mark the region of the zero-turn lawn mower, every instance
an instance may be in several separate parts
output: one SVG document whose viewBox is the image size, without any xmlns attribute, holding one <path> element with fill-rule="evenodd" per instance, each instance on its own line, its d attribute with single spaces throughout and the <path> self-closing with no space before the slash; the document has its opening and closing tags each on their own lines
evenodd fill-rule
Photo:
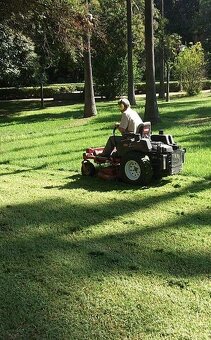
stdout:
<svg viewBox="0 0 211 340">
<path fill-rule="evenodd" d="M 104 157 L 100 156 L 104 148 L 88 148 L 83 155 L 82 168 L 81 166 L 82 175 L 87 176 L 92 176 L 96 175 L 105 179 L 119 179 L 125 182 L 143 185 L 149 184 L 153 178 L 158 179 L 179 173 L 182 169 L 185 157 L 184 157 L 186 150 L 175 143 L 172 136 L 164 134 L 163 131 L 159 131 L 159 134 L 151 134 L 151 122 L 144 122 L 139 128 L 139 133 L 128 133 L 123 135 L 121 141 L 116 147 L 110 157 Z M 115 137 L 115 127 L 113 133 Z"/>
</svg>

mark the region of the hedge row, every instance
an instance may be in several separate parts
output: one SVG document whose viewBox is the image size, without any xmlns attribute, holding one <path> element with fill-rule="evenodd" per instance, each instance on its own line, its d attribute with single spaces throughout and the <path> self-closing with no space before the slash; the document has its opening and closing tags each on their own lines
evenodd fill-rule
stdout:
<svg viewBox="0 0 211 340">
<path fill-rule="evenodd" d="M 12 87 L 8 88 L 0 88 L 0 100 L 21 99 L 26 99 L 39 98 L 40 96 L 40 87 Z M 84 84 L 81 84 L 78 83 L 74 84 L 63 84 L 44 86 L 43 89 L 44 97 L 47 98 L 53 98 L 57 95 L 62 95 L 60 94 L 68 93 L 70 94 L 76 91 L 79 92 L 83 92 L 84 88 Z"/>
<path fill-rule="evenodd" d="M 146 83 L 137 83 L 135 87 L 135 93 L 138 94 L 142 94 L 146 93 Z M 181 90 L 180 85 L 178 81 L 171 81 L 170 84 L 170 92 L 179 92 Z M 211 80 L 204 80 L 202 86 L 202 90 L 210 90 L 211 88 Z M 160 85 L 159 82 L 156 82 L 156 92 L 159 93 L 159 89 Z"/>
<path fill-rule="evenodd" d="M 83 100 L 84 84 L 82 83 L 72 83 L 70 84 L 57 84 L 46 86 L 45 85 L 43 89 L 45 98 L 65 99 L 74 100 L 78 101 Z M 40 98 L 40 87 L 13 87 L 11 88 L 0 88 L 0 100 L 23 99 Z M 146 83 L 137 83 L 135 86 L 135 94 L 142 94 L 146 93 Z M 173 80 L 170 84 L 170 92 L 176 92 L 180 91 L 180 87 L 179 82 Z M 205 80 L 203 83 L 203 90 L 207 90 L 211 89 L 211 80 Z M 159 92 L 159 84 L 160 83 L 156 82 L 156 91 Z M 96 89 L 95 94 L 98 95 Z"/>
</svg>

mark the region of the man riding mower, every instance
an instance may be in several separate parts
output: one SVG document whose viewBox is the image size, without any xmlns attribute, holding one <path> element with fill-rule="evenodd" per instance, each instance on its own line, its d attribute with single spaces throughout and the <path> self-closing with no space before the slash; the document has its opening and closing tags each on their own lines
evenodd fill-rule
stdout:
<svg viewBox="0 0 211 340">
<path fill-rule="evenodd" d="M 83 176 L 94 176 L 96 172 L 99 177 L 106 179 L 120 179 L 125 182 L 143 185 L 149 184 L 153 178 L 159 179 L 163 177 L 176 174 L 180 172 L 184 161 L 184 157 L 186 150 L 175 143 L 171 135 L 165 135 L 162 130 L 156 135 L 151 135 L 151 122 L 143 122 L 136 112 L 131 109 L 129 101 L 125 99 L 119 100 L 120 109 L 122 112 L 122 118 L 120 124 L 114 128 L 113 135 L 109 138 L 105 148 L 88 148 L 83 155 L 82 168 L 81 168 Z M 115 136 L 116 127 L 122 134 L 122 136 Z M 99 167 L 94 167 L 94 163 Z"/>
</svg>

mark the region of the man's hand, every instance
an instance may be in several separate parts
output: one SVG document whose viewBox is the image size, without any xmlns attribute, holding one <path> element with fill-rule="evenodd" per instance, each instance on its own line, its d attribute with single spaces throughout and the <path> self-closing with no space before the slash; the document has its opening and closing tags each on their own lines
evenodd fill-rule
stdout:
<svg viewBox="0 0 211 340">
<path fill-rule="evenodd" d="M 117 122 L 116 124 L 115 122 L 115 128 L 119 128 L 117 129 L 122 133 L 120 134 L 124 134 L 125 130 L 124 128 L 119 127 L 120 125 L 121 124 Z"/>
</svg>

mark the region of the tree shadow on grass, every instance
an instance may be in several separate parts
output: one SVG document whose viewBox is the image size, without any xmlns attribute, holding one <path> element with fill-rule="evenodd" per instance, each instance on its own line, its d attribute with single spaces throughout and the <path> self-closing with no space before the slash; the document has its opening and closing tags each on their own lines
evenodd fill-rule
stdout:
<svg viewBox="0 0 211 340">
<path fill-rule="evenodd" d="M 47 166 L 47 162 L 46 164 L 42 164 L 42 165 L 30 168 L 20 169 L 12 170 L 14 171 L 9 170 L 9 171 L 4 173 L 0 173 L 0 177 L 3 176 L 13 175 L 23 173 L 39 170 L 45 169 Z M 0 165 L 9 164 L 10 162 L 8 161 L 4 161 L 6 162 L 1 162 Z"/>
<path fill-rule="evenodd" d="M 61 119 L 78 119 L 83 118 L 83 112 L 81 106 L 79 105 L 72 107 L 68 104 L 64 105 L 59 105 L 59 107 L 63 106 L 67 107 L 67 110 L 60 113 L 56 113 L 58 109 L 58 104 L 54 103 L 46 105 L 46 107 L 42 110 L 37 102 L 21 102 L 17 101 L 11 102 L 2 103 L 2 108 L 0 111 L 0 123 L 3 127 L 4 125 L 19 124 L 27 124 L 52 120 Z M 45 108 L 46 109 L 50 107 L 55 107 L 55 113 L 51 113 L 45 112 Z M 19 113 L 24 112 L 29 112 L 32 111 L 32 114 L 23 115 L 19 115 Z"/>
<path fill-rule="evenodd" d="M 108 192 L 112 190 L 118 190 L 118 192 L 144 190 L 150 189 L 148 188 L 152 187 L 160 187 L 164 186 L 169 183 L 170 183 L 171 179 L 167 178 L 160 180 L 156 180 L 152 181 L 149 186 L 141 186 L 129 184 L 126 183 L 117 178 L 116 179 L 106 180 L 103 179 L 98 177 L 97 175 L 92 177 L 88 176 L 84 176 L 78 173 L 67 177 L 67 180 L 71 180 L 63 186 L 55 187 L 61 190 L 65 190 L 80 189 L 82 188 L 88 190 L 86 191 L 91 191 Z"/>
<path fill-rule="evenodd" d="M 153 201 L 153 209 L 162 202 L 166 204 L 180 195 L 184 195 L 188 192 L 198 193 L 206 189 L 206 183 L 202 181 L 176 191 L 163 194 L 158 197 L 145 197 L 137 196 L 129 202 L 124 196 L 120 199 L 105 203 L 98 199 L 98 203 L 87 202 L 73 203 L 57 198 L 30 203 L 15 204 L 3 207 L 0 212 L 1 244 L 0 250 L 1 266 L 2 270 L 0 280 L 0 306 L 2 325 L 2 333 L 8 337 L 31 338 L 46 338 L 53 332 L 51 337 L 62 338 L 66 329 L 76 340 L 81 328 L 83 337 L 84 323 L 86 323 L 91 312 L 83 314 L 85 309 L 95 305 L 94 298 L 101 293 L 94 291 L 97 281 L 99 290 L 104 279 L 111 276 L 130 281 L 134 278 L 150 277 L 160 276 L 160 282 L 165 288 L 174 287 L 179 290 L 189 289 L 189 281 L 192 277 L 207 276 L 211 265 L 211 259 L 208 253 L 195 250 L 186 249 L 184 245 L 175 245 L 172 239 L 178 240 L 190 239 L 192 234 L 203 227 L 208 228 L 211 215 L 208 209 L 202 213 L 194 212 L 186 215 L 174 214 L 165 222 L 159 223 L 155 221 L 153 226 L 142 220 L 138 221 L 133 219 L 132 214 L 136 212 L 147 212 Z M 94 230 L 114 221 L 118 222 L 118 228 L 96 234 Z M 66 314 L 71 318 L 71 322 L 65 323 Z M 152 306 L 151 316 L 157 318 Z M 101 319 L 106 321 L 106 315 L 102 314 Z M 130 212 L 131 218 L 124 218 Z M 68 305 L 72 314 L 68 314 Z M 79 323 L 82 314 L 83 323 Z M 88 321 L 93 328 L 92 321 Z M 89 299 L 85 300 L 85 294 Z M 98 314 L 102 310 L 98 308 Z M 103 324 L 101 330 L 105 328 Z"/>
<path fill-rule="evenodd" d="M 32 111 L 30 110 L 36 111 L 40 109 L 40 106 L 38 102 L 36 101 L 1 101 L 0 117 L 2 120 L 8 116 L 11 116 L 23 111 Z"/>
<path fill-rule="evenodd" d="M 44 109 L 40 108 L 39 102 L 27 101 L 8 101 L 2 103 L 2 108 L 0 111 L 0 124 L 4 125 L 16 124 L 23 124 L 41 122 L 50 120 L 63 119 L 71 119 L 69 118 L 78 119 L 84 118 L 83 115 L 83 104 L 74 104 L 74 107 L 70 107 L 72 106 L 71 102 L 59 102 L 51 101 L 47 101 Z M 98 103 L 97 106 L 98 110 L 103 109 L 104 111 L 107 109 L 110 111 L 112 107 L 117 105 L 110 103 Z M 45 109 L 49 108 L 55 108 L 55 111 L 57 111 L 58 107 L 66 107 L 69 109 L 61 113 L 44 113 Z M 99 115 L 95 118 L 95 122 L 108 122 L 108 118 L 102 119 L 99 120 Z M 17 115 L 21 112 L 29 112 L 33 111 L 36 113 L 25 115 Z M 111 121 L 118 116 L 118 108 L 117 110 L 117 115 L 113 115 Z"/>
<path fill-rule="evenodd" d="M 203 212 L 203 216 L 197 212 L 191 214 L 176 216 L 176 215 L 167 222 L 159 224 L 155 223 L 153 227 L 149 227 L 140 222 L 138 225 L 131 219 L 126 221 L 119 214 L 119 210 L 114 213 L 107 213 L 109 205 L 104 208 L 100 205 L 90 206 L 86 209 L 87 219 L 83 218 L 84 214 L 84 207 L 73 205 L 68 206 L 64 204 L 62 210 L 63 216 L 59 213 L 59 209 L 61 202 L 54 200 L 49 201 L 43 201 L 36 205 L 19 205 L 6 208 L 17 215 L 17 223 L 9 227 L 6 223 L 1 221 L 1 232 L 12 235 L 15 231 L 16 237 L 7 238 L 7 246 L 4 245 L 3 249 L 5 256 L 2 262 L 6 265 L 7 259 L 11 259 L 11 255 L 16 256 L 11 262 L 25 262 L 26 258 L 31 259 L 33 263 L 36 258 L 46 260 L 50 262 L 53 254 L 58 252 L 65 253 L 75 253 L 74 257 L 78 255 L 84 257 L 84 263 L 92 261 L 94 268 L 88 268 L 87 272 L 97 271 L 125 273 L 129 270 L 139 271 L 145 273 L 153 272 L 157 274 L 180 276 L 184 278 L 206 274 L 210 274 L 211 266 L 211 260 L 209 252 L 205 253 L 192 250 L 192 251 L 184 249 L 181 244 L 177 246 L 172 247 L 172 243 L 166 245 L 166 241 L 183 234 L 184 238 L 192 237 L 192 233 L 204 227 L 208 228 L 211 215 L 208 210 Z M 116 219 L 121 218 L 118 224 L 127 225 L 128 231 L 121 232 L 117 231 L 113 231 L 104 235 L 92 237 L 92 228 L 106 221 Z M 26 227 L 36 229 L 32 232 L 31 236 L 19 237 L 17 232 Z M 75 268 L 79 273 L 87 270 L 82 263 Z M 25 208 L 24 219 L 22 215 L 22 227 L 20 220 L 20 211 Z M 39 233 L 39 226 L 45 224 L 45 232 Z M 33 222 L 25 219 L 30 216 L 37 218 Z M 45 206 L 47 213 L 43 216 L 43 206 Z M 47 217 L 50 211 L 49 204 L 51 205 L 51 218 Z M 41 213 L 39 220 L 36 214 Z M 10 272 L 14 271 L 10 268 L 6 269 Z M 72 215 L 70 218 L 70 210 L 72 210 Z M 77 208 L 77 213 L 73 213 Z M 50 225 L 54 225 L 53 230 Z M 69 225 L 63 226 L 68 222 Z M 70 268 L 73 265 L 69 263 Z M 157 239 L 155 242 L 155 235 Z"/>
<path fill-rule="evenodd" d="M 8 127 L 8 125 L 15 124 L 27 124 L 38 123 L 46 121 L 53 121 L 59 119 L 67 120 L 70 119 L 82 119 L 83 117 L 82 111 L 80 109 L 76 110 L 70 110 L 65 112 L 59 113 L 42 113 L 23 116 L 7 116 L 0 120 L 0 124 L 4 125 L 5 123 Z"/>
<path fill-rule="evenodd" d="M 210 103 L 208 106 L 205 100 L 202 101 L 198 100 L 200 101 L 196 101 L 190 102 L 190 101 L 179 103 L 181 102 L 175 102 L 173 105 L 171 102 L 171 110 L 174 112 L 169 112 L 163 113 L 161 117 L 161 122 L 158 124 L 154 126 L 156 127 L 162 127 L 171 129 L 172 125 L 175 127 L 175 124 L 181 125 L 200 126 L 200 124 L 205 124 L 210 122 Z M 168 104 L 161 104 L 161 107 L 166 108 Z"/>
<path fill-rule="evenodd" d="M 164 130 L 164 132 L 168 134 L 171 133 L 172 126 L 175 130 L 176 125 L 179 129 L 173 132 L 173 136 L 175 137 L 175 141 L 178 142 L 177 139 L 178 138 L 180 143 L 184 143 L 181 145 L 186 148 L 186 143 L 188 144 L 192 143 L 191 148 L 197 147 L 206 148 L 211 148 L 211 128 L 210 130 L 211 117 L 210 115 L 211 109 L 209 106 L 205 107 L 201 106 L 203 107 L 198 107 L 187 110 L 181 110 L 171 113 L 166 113 L 162 115 L 162 120 L 159 124 L 155 125 L 155 128 Z M 184 129 L 190 128 L 187 134 L 187 129 L 184 135 Z M 196 127 L 198 130 L 196 133 Z"/>
<path fill-rule="evenodd" d="M 25 247 L 33 248 L 33 252 L 39 249 L 45 252 L 52 252 L 58 248 L 61 252 L 63 248 L 67 250 L 69 245 L 80 247 L 94 250 L 98 250 L 106 245 L 106 253 L 110 249 L 112 254 L 118 248 L 120 257 L 125 253 L 123 257 L 130 259 L 130 263 L 141 262 L 143 266 L 145 261 L 140 255 L 144 247 L 147 249 L 152 247 L 153 254 L 153 258 L 161 257 L 160 253 L 166 256 L 171 254 L 166 254 L 166 250 L 160 250 L 159 242 L 153 242 L 151 246 L 149 240 L 156 233 L 162 235 L 166 232 L 170 232 L 172 238 L 174 230 L 194 228 L 209 226 L 211 216 L 208 207 L 202 213 L 196 211 L 186 214 L 177 210 L 172 213 L 167 221 L 159 224 L 155 221 L 154 226 L 148 226 L 146 221 L 141 221 L 133 220 L 133 214 L 136 212 L 146 212 L 150 208 L 156 211 L 156 206 L 162 203 L 169 203 L 179 196 L 183 196 L 189 194 L 189 199 L 202 192 L 207 189 L 207 181 L 200 181 L 183 188 L 177 190 L 147 197 L 139 195 L 135 195 L 134 199 L 129 201 L 124 196 L 124 191 L 121 198 L 105 203 L 98 203 L 86 202 L 86 204 L 66 201 L 60 198 L 45 200 L 34 203 L 9 205 L 1 209 L 1 232 L 5 233 L 7 244 L 6 252 L 10 246 L 18 252 L 20 248 Z M 101 236 L 96 236 L 92 239 L 92 229 L 103 224 L 107 224 L 116 220 L 122 225 L 128 226 L 129 231 L 112 231 Z M 154 271 L 169 272 L 164 262 L 162 268 L 152 261 L 147 262 L 146 269 L 153 269 Z M 208 267 L 200 263 L 200 266 L 193 271 L 188 271 L 188 275 L 195 275 L 206 272 L 207 274 Z M 122 241 L 127 242 L 134 242 L 134 247 L 129 244 L 133 249 L 132 254 L 130 248 L 122 248 Z M 87 235 L 87 240 L 82 237 L 82 240 L 76 238 L 80 235 Z M 63 236 L 70 236 L 70 240 L 64 241 Z M 211 258 L 207 257 L 205 262 L 211 264 Z M 164 242 L 162 247 L 167 249 L 169 245 Z M 187 275 L 181 271 L 177 269 L 179 275 Z M 40 235 L 39 231 L 41 226 L 45 226 Z M 123 218 L 130 212 L 131 218 Z M 140 237 L 141 243 L 141 249 L 137 241 Z M 25 230 L 25 237 L 21 234 Z M 109 264 L 106 264 L 107 269 L 109 270 Z M 173 267 L 177 266 L 176 260 Z M 32 235 L 28 239 L 28 233 Z M 8 239 L 8 234 L 12 237 Z M 188 259 L 190 254 L 186 254 Z M 154 249 L 156 243 L 157 248 Z M 176 252 L 175 248 L 172 252 Z"/>
<path fill-rule="evenodd" d="M 35 111 L 39 110 L 42 111 L 47 108 L 52 107 L 57 107 L 77 105 L 81 106 L 83 104 L 68 102 L 70 101 L 62 101 L 46 100 L 44 108 L 41 108 L 40 102 L 32 99 L 33 100 L 24 100 L 0 101 L 1 103 L 0 116 L 2 116 L 13 115 L 23 111 Z"/>
</svg>

